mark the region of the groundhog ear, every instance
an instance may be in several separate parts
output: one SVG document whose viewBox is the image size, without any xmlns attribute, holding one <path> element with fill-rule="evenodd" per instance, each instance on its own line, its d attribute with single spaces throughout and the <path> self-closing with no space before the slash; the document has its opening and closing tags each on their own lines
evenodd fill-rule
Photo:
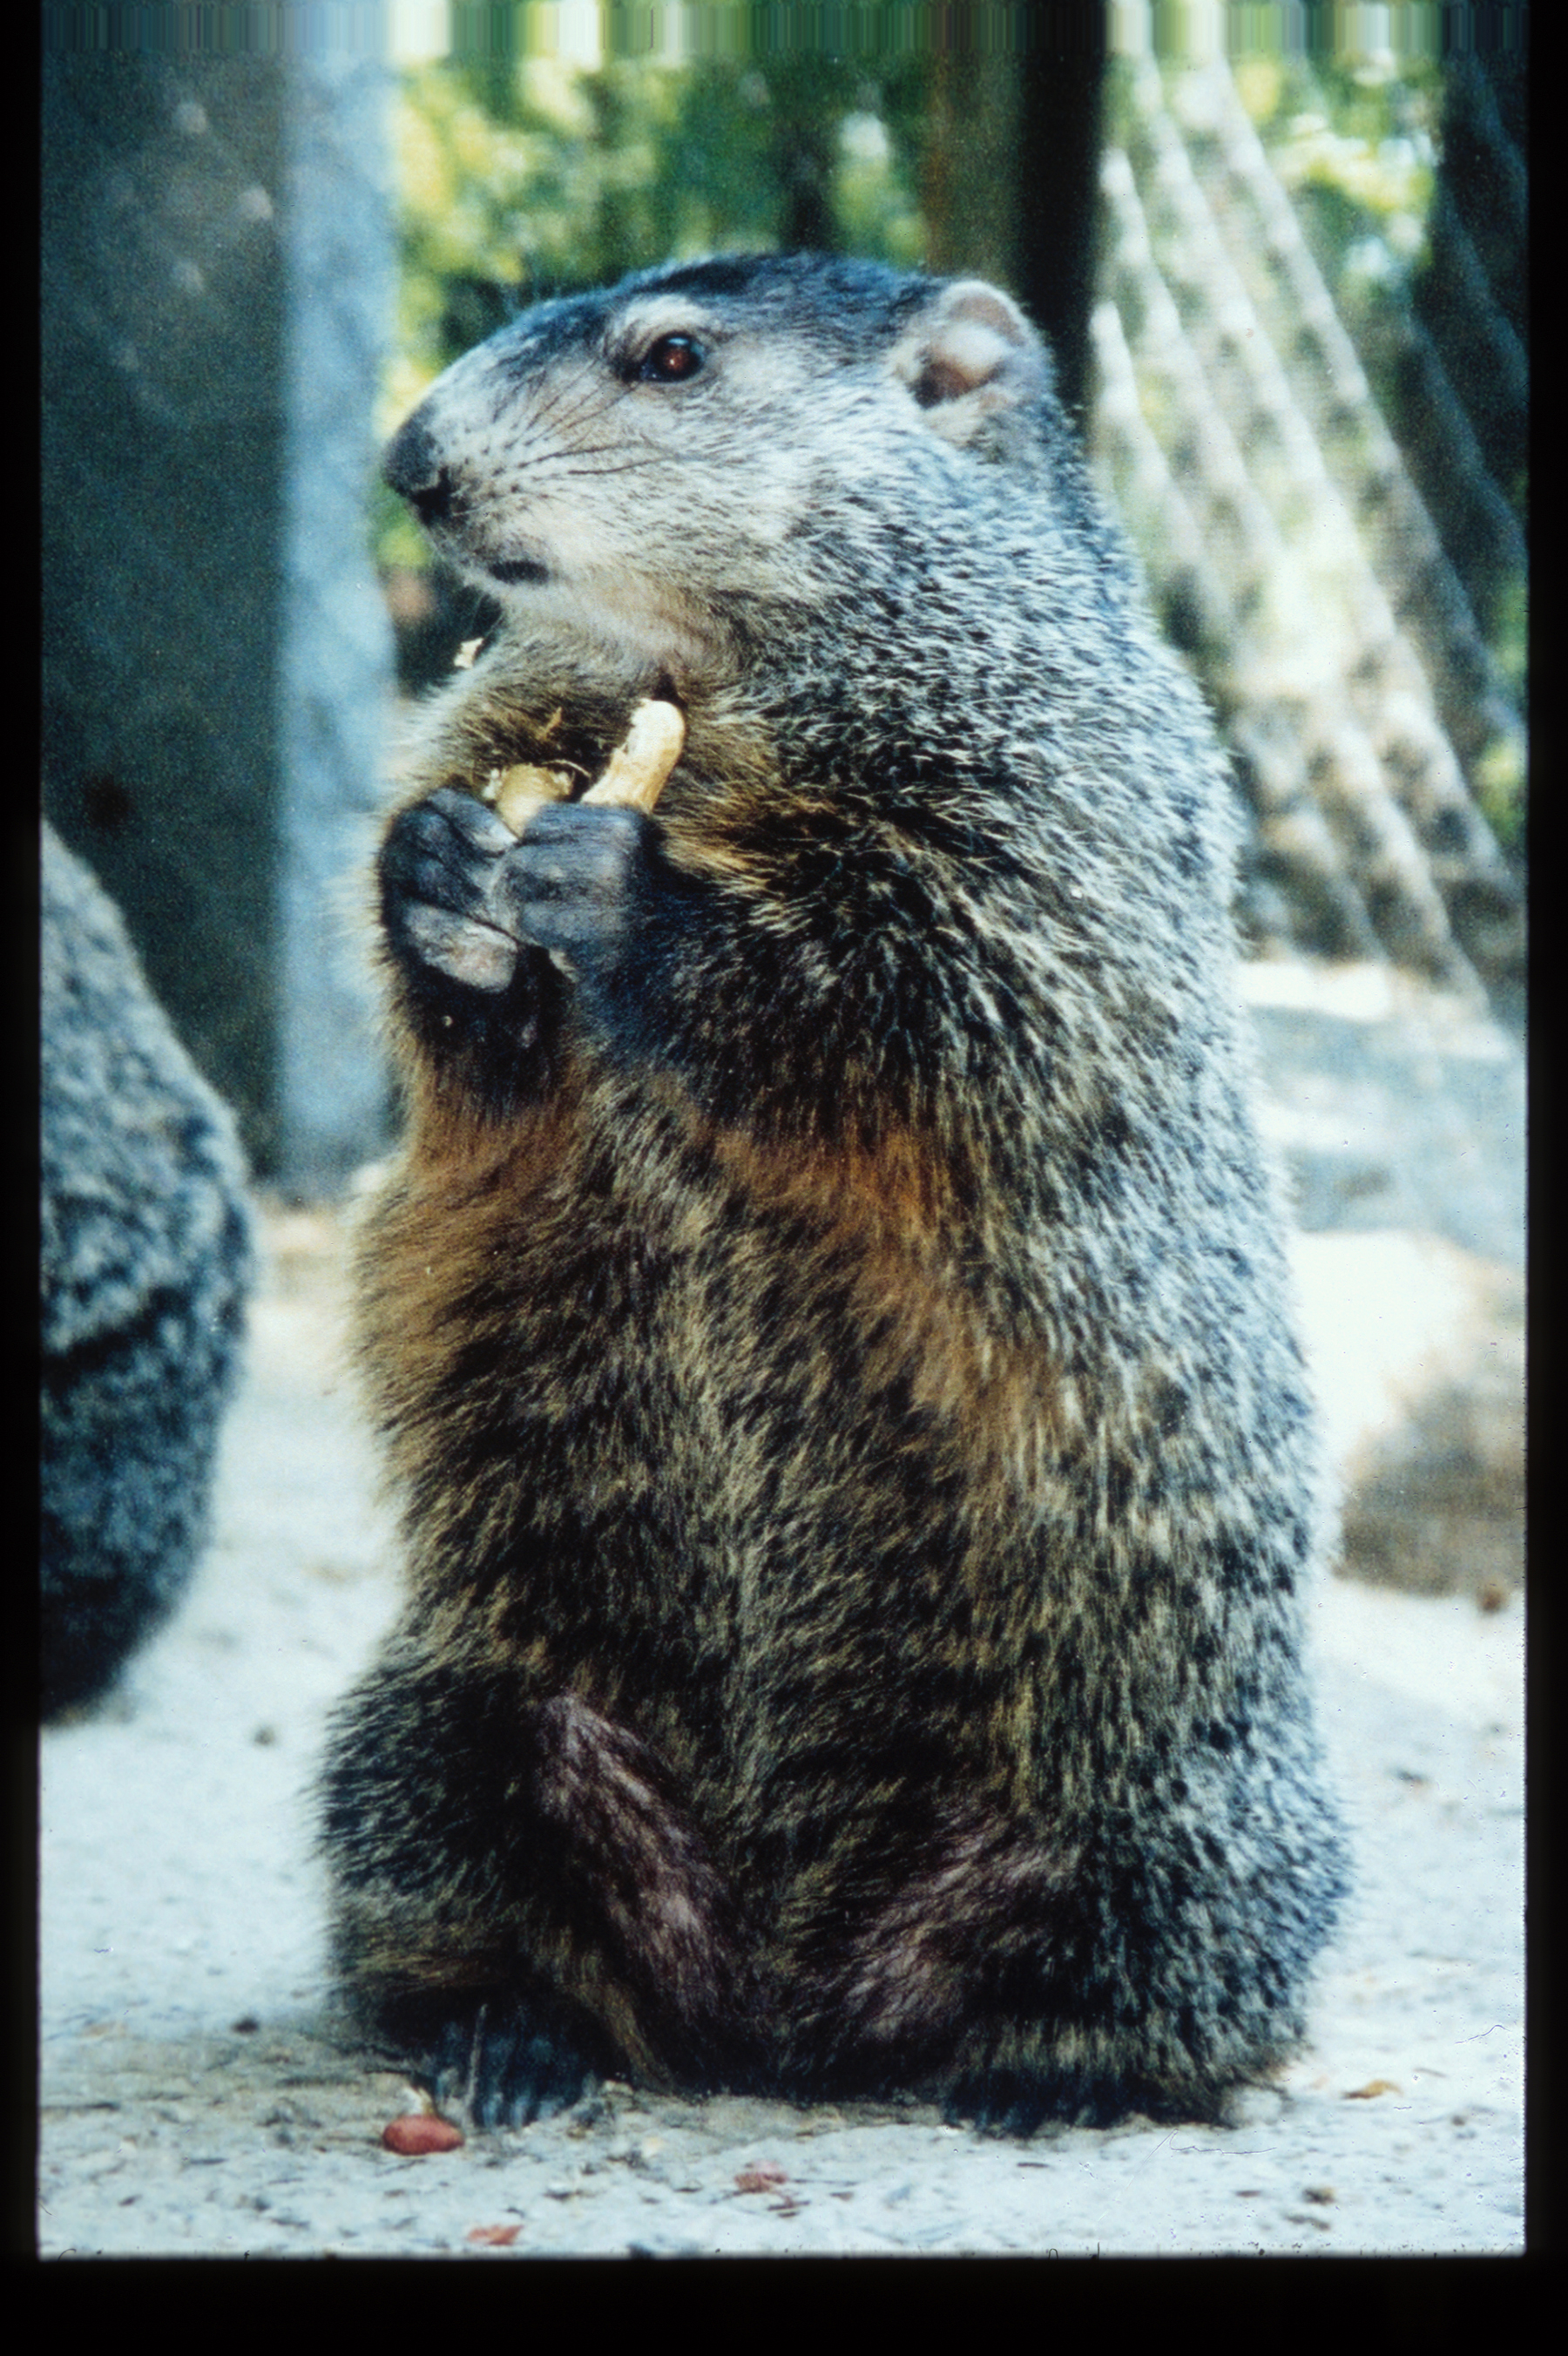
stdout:
<svg viewBox="0 0 1568 2356">
<path fill-rule="evenodd" d="M 894 350 L 893 366 L 936 431 L 962 444 L 999 412 L 1029 406 L 1048 389 L 1050 366 L 1039 337 L 1008 295 L 982 281 L 955 281 L 943 287 Z"/>
</svg>

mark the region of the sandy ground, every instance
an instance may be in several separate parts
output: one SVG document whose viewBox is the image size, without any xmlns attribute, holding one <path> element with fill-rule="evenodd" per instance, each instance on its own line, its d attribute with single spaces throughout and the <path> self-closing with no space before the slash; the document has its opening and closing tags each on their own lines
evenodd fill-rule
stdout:
<svg viewBox="0 0 1568 2356">
<path fill-rule="evenodd" d="M 922 2109 L 815 2111 L 736 2099 L 691 2104 L 611 2089 L 571 2115 L 418 2159 L 382 2149 L 381 2126 L 406 2105 L 400 2080 L 335 2043 L 324 2002 L 320 1883 L 310 1858 L 308 1787 L 326 1712 L 392 1611 L 391 1545 L 341 1359 L 342 1225 L 297 1213 L 268 1220 L 269 1269 L 254 1314 L 247 1382 L 227 1430 L 211 1550 L 185 1612 L 140 1660 L 108 1711 L 48 1731 L 42 1765 L 42 2059 L 39 2245 L 44 2254 L 951 2253 L 1502 2252 L 1522 2246 L 1521 1606 L 1483 1614 L 1469 1599 L 1418 1599 L 1334 1582 L 1314 1606 L 1324 1725 L 1358 1851 L 1358 1896 L 1317 1987 L 1310 2046 L 1275 2088 L 1248 2097 L 1233 2129 L 1070 2130 L 1023 2142 L 985 2138 Z"/>
</svg>

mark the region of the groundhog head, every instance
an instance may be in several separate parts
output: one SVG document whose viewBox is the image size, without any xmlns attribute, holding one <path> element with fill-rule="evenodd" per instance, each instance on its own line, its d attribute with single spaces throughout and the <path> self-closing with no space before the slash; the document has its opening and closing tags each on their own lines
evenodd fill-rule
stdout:
<svg viewBox="0 0 1568 2356">
<path fill-rule="evenodd" d="M 561 624 L 632 647 L 655 668 L 687 676 L 752 633 L 774 640 L 792 606 L 812 612 L 848 570 L 875 594 L 875 552 L 904 570 L 925 518 L 1004 510 L 1007 475 L 1037 466 L 1054 415 L 1046 348 L 1007 294 L 976 281 L 937 281 L 867 263 L 812 257 L 748 257 L 678 265 L 638 274 L 609 291 L 538 305 L 446 371 L 389 446 L 386 478 L 412 505 L 441 551 L 528 628 Z"/>
</svg>

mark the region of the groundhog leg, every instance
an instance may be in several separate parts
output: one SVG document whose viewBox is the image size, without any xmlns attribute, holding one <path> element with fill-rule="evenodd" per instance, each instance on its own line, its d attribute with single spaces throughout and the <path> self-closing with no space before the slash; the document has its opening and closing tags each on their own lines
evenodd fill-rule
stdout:
<svg viewBox="0 0 1568 2356">
<path fill-rule="evenodd" d="M 1303 2028 L 1292 1973 L 1270 1968 L 1264 1958 L 1311 1935 L 1285 1873 L 1243 1887 L 1205 1868 L 1200 1844 L 1150 1844 L 1148 1832 L 1082 1825 L 1075 1836 L 973 1818 L 945 1826 L 896 1892 L 870 1910 L 837 1947 L 797 1954 L 797 2027 L 791 2075 L 803 2090 L 877 2094 L 911 2086 L 943 2103 L 950 2115 L 999 2133 L 1029 2134 L 1048 2119 L 1104 2125 L 1133 2111 L 1157 2117 L 1218 2120 L 1235 2084 L 1262 2076 L 1294 2047 Z"/>
<path fill-rule="evenodd" d="M 648 1745 L 570 1692 L 523 1703 L 492 1673 L 463 1676 L 400 1646 L 347 1702 L 336 1725 L 324 1790 L 324 1842 L 334 1874 L 334 1944 L 340 1975 L 363 2025 L 390 2041 L 443 2101 L 458 2101 L 480 2125 L 520 2124 L 572 2102 L 595 2075 L 628 2074 L 653 2084 L 736 2083 L 744 2076 L 750 1997 L 736 1914 L 724 1881 L 667 1769 Z"/>
<path fill-rule="evenodd" d="M 955 1815 L 910 1857 L 895 1889 L 867 1903 L 827 1906 L 794 1948 L 787 1972 L 795 1991 L 788 2076 L 803 2094 L 880 2094 L 913 2086 L 970 2119 L 1028 2131 L 1050 2105 L 1031 2104 L 1009 2073 L 974 2066 L 982 2049 L 1039 2043 L 1039 2021 L 1024 2029 L 1016 2011 L 1072 1999 L 1065 1985 L 1051 1990 L 1053 1952 L 1061 1949 L 1072 1905 L 1075 1854 L 1044 1837 Z"/>
</svg>

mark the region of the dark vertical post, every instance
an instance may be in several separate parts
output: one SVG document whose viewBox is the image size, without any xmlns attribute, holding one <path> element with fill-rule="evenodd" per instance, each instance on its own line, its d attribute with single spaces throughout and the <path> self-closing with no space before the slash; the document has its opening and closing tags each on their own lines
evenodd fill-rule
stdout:
<svg viewBox="0 0 1568 2356">
<path fill-rule="evenodd" d="M 929 103 L 920 158 L 921 198 L 928 227 L 927 263 L 942 274 L 969 272 L 994 278 L 1015 293 L 1053 344 L 1061 397 L 1081 421 L 1090 392 L 1089 324 L 1093 297 L 1103 95 L 1107 53 L 1104 12 L 1096 6 L 1013 10 L 1015 37 L 1010 46 L 938 48 L 932 57 Z"/>
<path fill-rule="evenodd" d="M 1035 43 L 1020 62 L 1018 165 L 1017 278 L 1014 291 L 1053 344 L 1060 391 L 1068 409 L 1082 422 L 1091 391 L 1089 326 L 1093 301 L 1102 108 L 1107 53 L 1104 9 L 1089 7 L 1039 11 Z"/>
</svg>

